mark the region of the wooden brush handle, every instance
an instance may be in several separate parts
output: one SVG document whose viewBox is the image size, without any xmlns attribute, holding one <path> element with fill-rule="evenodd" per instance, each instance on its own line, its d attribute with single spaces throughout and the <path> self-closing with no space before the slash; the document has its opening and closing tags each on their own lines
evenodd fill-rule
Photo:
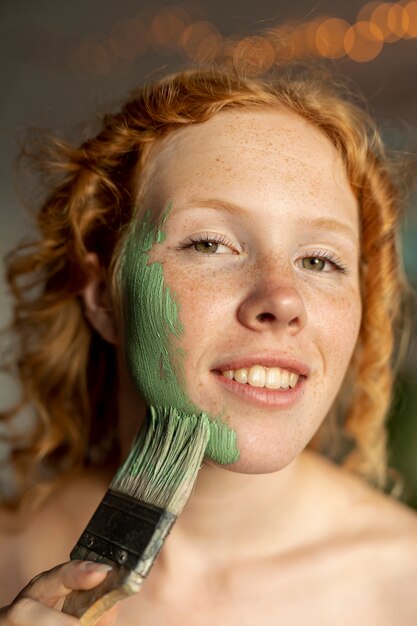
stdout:
<svg viewBox="0 0 417 626">
<path fill-rule="evenodd" d="M 93 626 L 108 609 L 121 600 L 139 591 L 176 519 L 176 515 L 148 503 L 109 490 L 106 494 L 79 540 L 71 552 L 70 558 L 110 564 L 112 569 L 101 584 L 90 590 L 79 590 L 71 592 L 66 598 L 63 607 L 63 611 L 78 618 L 84 626 Z"/>
<path fill-rule="evenodd" d="M 104 613 L 121 600 L 136 593 L 140 590 L 144 579 L 141 575 L 122 566 L 116 566 L 108 574 L 105 579 L 100 585 L 90 590 L 79 590 L 71 592 L 66 598 L 63 607 L 63 612 L 77 617 L 84 626 L 94 626 Z"/>
</svg>

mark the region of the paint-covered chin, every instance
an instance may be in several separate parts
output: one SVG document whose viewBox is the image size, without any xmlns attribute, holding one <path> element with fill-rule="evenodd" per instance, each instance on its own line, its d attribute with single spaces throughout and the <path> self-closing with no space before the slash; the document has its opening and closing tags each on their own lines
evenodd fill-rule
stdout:
<svg viewBox="0 0 417 626">
<path fill-rule="evenodd" d="M 169 288 L 164 282 L 162 263 L 149 261 L 149 253 L 153 245 L 163 241 L 164 235 L 162 228 L 170 210 L 170 205 L 164 212 L 159 227 L 151 221 L 151 211 L 146 212 L 142 223 L 134 222 L 127 235 L 119 279 L 123 296 L 123 309 L 125 334 L 124 341 L 127 369 L 136 387 L 144 398 L 147 404 L 161 410 L 173 407 L 187 419 L 187 416 L 204 414 L 199 408 L 191 403 L 181 384 L 184 353 L 175 345 L 183 330 L 179 315 L 179 306 Z M 206 456 L 221 464 L 235 463 L 239 457 L 236 441 L 236 433 L 218 418 L 209 415 L 210 423 L 210 439 L 206 452 Z"/>
</svg>

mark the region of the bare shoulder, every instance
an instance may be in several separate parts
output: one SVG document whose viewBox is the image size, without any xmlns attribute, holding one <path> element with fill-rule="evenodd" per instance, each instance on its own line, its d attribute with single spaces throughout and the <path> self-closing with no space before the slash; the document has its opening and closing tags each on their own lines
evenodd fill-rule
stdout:
<svg viewBox="0 0 417 626">
<path fill-rule="evenodd" d="M 332 500 L 339 506 L 344 504 L 351 507 L 356 511 L 362 510 L 369 515 L 373 514 L 373 522 L 388 526 L 397 524 L 406 525 L 411 533 L 416 532 L 417 528 L 417 512 L 393 497 L 385 494 L 369 485 L 362 479 L 318 454 L 307 450 L 304 454 L 304 461 L 312 483 L 318 484 L 320 489 L 325 491 L 332 495 Z"/>
<path fill-rule="evenodd" d="M 379 622 L 382 626 L 394 623 L 406 626 L 417 624 L 417 598 L 415 592 L 417 585 L 417 513 L 394 499 L 377 492 L 372 492 L 365 510 L 369 516 L 361 521 L 364 536 L 362 561 L 364 565 L 363 580 L 371 584 L 371 592 L 369 601 L 378 606 Z"/>
<path fill-rule="evenodd" d="M 375 489 L 345 470 L 316 455 L 310 455 L 309 461 L 316 475 L 320 477 L 319 484 L 324 485 L 331 497 L 328 513 L 334 521 L 336 543 L 342 547 L 337 552 L 343 567 L 349 569 L 351 580 L 355 580 L 367 592 L 363 594 L 364 603 L 369 603 L 369 610 L 373 611 L 376 606 L 380 612 L 379 621 L 381 625 L 395 623 L 407 625 L 417 624 L 417 599 L 415 593 L 417 582 L 417 513 L 397 500 Z"/>
<path fill-rule="evenodd" d="M 363 480 L 344 469 L 335 465 L 329 461 L 315 455 L 313 462 L 316 466 L 316 471 L 325 475 L 329 492 L 332 496 L 332 503 L 347 516 L 347 527 L 364 536 L 370 534 L 377 540 L 384 541 L 388 547 L 396 546 L 398 550 L 408 551 L 415 556 L 415 551 L 417 547 L 417 512 L 407 506 L 398 500 L 372 487 Z"/>
<path fill-rule="evenodd" d="M 62 481 L 39 508 L 29 514 L 23 515 L 2 512 L 0 522 L 0 581 L 0 607 L 10 603 L 17 594 L 35 575 L 69 559 L 69 553 L 102 496 L 107 480 L 96 474 L 85 474 Z"/>
<path fill-rule="evenodd" d="M 417 513 L 397 500 L 378 491 L 350 473 L 313 453 L 309 453 L 306 460 L 313 491 L 315 483 L 327 496 L 321 500 L 323 514 L 319 521 L 323 527 L 322 552 L 328 587 L 331 591 L 328 601 L 333 602 L 336 597 L 338 606 L 351 606 L 350 615 L 357 614 L 357 623 L 377 624 L 381 626 L 396 624 L 403 626 L 414 626 L 417 622 L 417 598 L 415 592 L 417 585 Z"/>
</svg>

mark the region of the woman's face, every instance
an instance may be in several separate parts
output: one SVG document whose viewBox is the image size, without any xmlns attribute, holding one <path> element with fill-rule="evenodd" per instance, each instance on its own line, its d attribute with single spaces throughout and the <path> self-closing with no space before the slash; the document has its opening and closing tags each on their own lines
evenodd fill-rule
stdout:
<svg viewBox="0 0 417 626">
<path fill-rule="evenodd" d="M 264 110 L 224 111 L 208 121 L 179 129 L 153 146 L 146 172 L 147 181 L 143 207 L 159 218 L 170 205 L 163 228 L 166 237 L 151 248 L 148 261 L 161 263 L 164 281 L 178 305 L 183 331 L 175 343 L 183 352 L 181 379 L 190 402 L 227 423 L 236 433 L 240 458 L 230 469 L 250 473 L 276 471 L 287 465 L 306 445 L 319 427 L 339 390 L 357 340 L 361 316 L 361 304 L 358 267 L 359 249 L 358 208 L 339 155 L 327 136 L 291 111 Z"/>
</svg>

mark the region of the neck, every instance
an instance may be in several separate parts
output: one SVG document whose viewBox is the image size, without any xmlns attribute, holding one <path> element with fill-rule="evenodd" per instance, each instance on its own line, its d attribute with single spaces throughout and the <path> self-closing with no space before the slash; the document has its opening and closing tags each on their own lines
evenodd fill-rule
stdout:
<svg viewBox="0 0 417 626">
<path fill-rule="evenodd" d="M 283 553 L 309 540 L 313 528 L 325 524 L 324 516 L 318 516 L 321 506 L 321 490 L 316 488 L 313 477 L 315 465 L 314 455 L 304 452 L 283 469 L 269 474 L 245 474 L 234 472 L 207 461 L 200 470 L 192 493 L 157 561 L 159 568 L 178 574 L 178 561 L 189 560 L 191 569 L 215 566 L 239 558 L 243 559 L 276 553 Z M 127 454 L 134 435 L 145 416 L 145 404 L 139 402 L 137 393 L 130 384 L 126 385 L 127 378 L 122 377 L 123 392 L 118 414 L 124 417 L 119 422 L 119 433 L 123 458 Z M 311 514 L 313 509 L 315 514 L 314 525 Z"/>
<path fill-rule="evenodd" d="M 171 536 L 161 555 L 161 564 L 169 570 L 178 568 L 178 559 L 187 560 L 192 570 L 223 566 L 232 560 L 245 560 L 275 553 L 282 553 L 298 546 L 306 537 L 303 527 L 311 503 L 305 486 L 304 457 L 302 455 L 281 471 L 269 474 L 251 475 L 237 473 L 206 463 L 200 470 L 194 491 L 176 523 Z"/>
</svg>

